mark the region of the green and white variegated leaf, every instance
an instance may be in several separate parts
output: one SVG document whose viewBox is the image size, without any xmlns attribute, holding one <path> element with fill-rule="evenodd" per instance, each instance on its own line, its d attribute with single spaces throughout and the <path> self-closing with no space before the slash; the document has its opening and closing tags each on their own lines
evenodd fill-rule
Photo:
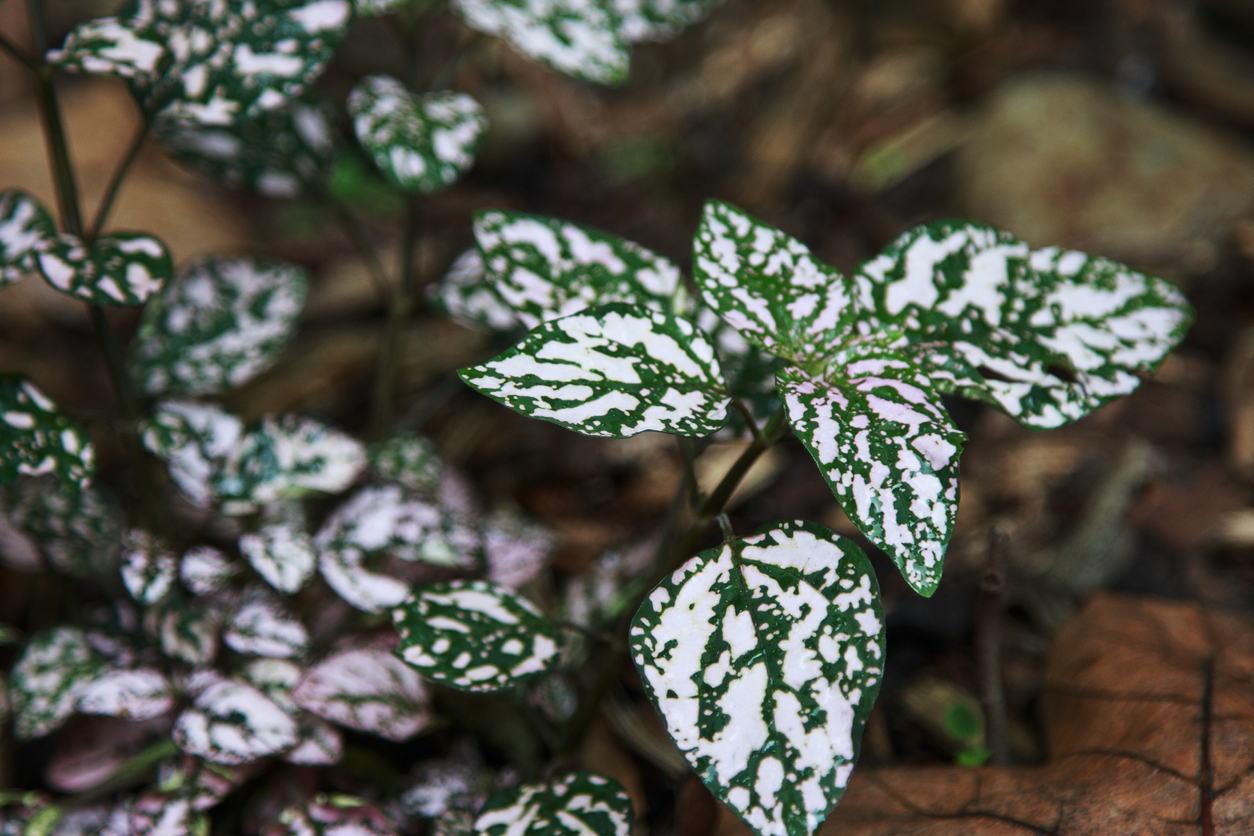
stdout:
<svg viewBox="0 0 1254 836">
<path fill-rule="evenodd" d="M 372 471 L 385 479 L 397 482 L 411 490 L 432 494 L 438 490 L 444 470 L 444 463 L 434 443 L 425 437 L 410 433 L 395 436 L 371 446 L 368 453 Z"/>
<path fill-rule="evenodd" d="M 161 652 L 170 658 L 185 662 L 195 668 L 201 668 L 213 663 L 214 657 L 218 655 L 218 641 L 222 626 L 222 610 L 217 605 L 205 608 L 189 605 L 176 595 L 172 595 L 150 612 L 151 623 L 149 631 L 156 639 Z"/>
<path fill-rule="evenodd" d="M 427 690 L 417 673 L 388 651 L 378 648 L 363 648 L 337 653 L 309 670 L 292 694 L 294 702 L 305 710 L 334 723 L 399 742 L 409 739 L 434 721 L 428 708 L 429 698 Z"/>
<path fill-rule="evenodd" d="M 14 717 L 14 737 L 21 741 L 46 735 L 60 726 L 75 712 L 79 699 L 85 688 L 101 673 L 101 664 L 90 647 L 86 635 L 80 628 L 58 626 L 37 633 L 31 639 L 9 674 L 9 691 Z"/>
<path fill-rule="evenodd" d="M 483 547 L 486 557 L 488 579 L 516 590 L 534 579 L 547 567 L 557 539 L 552 531 L 512 509 L 503 509 L 495 512 L 486 519 L 483 526 Z"/>
<path fill-rule="evenodd" d="M 479 31 L 504 38 L 520 51 L 571 76 L 605 84 L 620 84 L 626 80 L 630 60 L 628 46 L 618 31 L 621 21 L 609 5 L 601 0 L 453 0 L 452 7 L 470 27 Z"/>
<path fill-rule="evenodd" d="M 61 480 L 53 476 L 19 477 L 13 492 L 15 496 L 8 518 L 18 530 L 35 541 L 43 554 L 56 571 L 86 579 L 99 579 L 115 572 L 122 525 L 122 513 L 110 496 L 95 485 L 76 491 L 65 491 Z"/>
<path fill-rule="evenodd" d="M 355 438 L 303 416 L 286 414 L 265 416 L 259 426 L 244 435 L 216 486 L 216 494 L 232 502 L 223 509 L 230 512 L 246 511 L 284 499 L 295 499 L 314 492 L 337 493 L 348 487 L 366 466 L 365 446 Z"/>
<path fill-rule="evenodd" d="M 47 59 L 62 68 L 125 77 L 146 113 L 166 120 L 221 125 L 283 106 L 319 75 L 346 32 L 353 11 L 349 0 L 268 0 L 263 4 L 242 0 L 207 3 L 177 3 L 158 0 L 131 0 L 113 17 L 89 21 L 72 30 L 61 50 L 50 52 Z"/>
<path fill-rule="evenodd" d="M 563 636 L 558 627 L 527 601 L 503 586 L 490 581 L 464 580 L 426 586 L 393 611 L 393 619 L 401 635 L 400 656 L 425 676 L 459 690 L 478 692 L 496 691 L 525 682 L 553 668 L 559 662 Z"/>
<path fill-rule="evenodd" d="M 485 267 L 478 249 L 473 247 L 456 258 L 441 281 L 429 285 L 427 292 L 429 303 L 432 307 L 443 311 L 467 328 L 506 331 L 518 327 L 520 323 L 515 312 L 501 297 L 493 285 L 485 281 Z"/>
<path fill-rule="evenodd" d="M 959 456 L 966 436 L 954 426 L 925 372 L 902 355 L 875 346 L 838 354 L 826 382 L 791 368 L 781 373 L 779 386 L 795 433 L 808 449 L 838 500 L 858 529 L 892 558 L 909 584 L 921 594 L 931 596 L 940 580 L 945 550 L 956 519 L 959 487 Z"/>
<path fill-rule="evenodd" d="M 323 190 L 331 171 L 337 145 L 334 110 L 323 96 L 307 93 L 282 107 L 222 124 L 208 125 L 194 123 L 161 121 L 157 125 L 157 137 L 163 148 L 175 158 L 228 187 L 247 189 L 272 198 L 293 198 L 305 194 L 317 194 Z"/>
<path fill-rule="evenodd" d="M 144 447 L 165 461 L 171 479 L 195 505 L 203 507 L 208 505 L 231 456 L 239 444 L 244 431 L 243 422 L 214 404 L 166 401 L 157 405 L 141 436 Z"/>
<path fill-rule="evenodd" d="M 514 321 L 531 330 L 544 322 L 595 306 L 621 302 L 669 313 L 682 313 L 687 297 L 676 265 L 639 245 L 610 234 L 552 217 L 494 210 L 478 214 L 473 227 L 484 275 L 482 285 L 450 283 L 455 301 L 449 312 L 500 330 L 503 319 L 499 307 L 476 301 L 488 291 L 511 313 Z"/>
<path fill-rule="evenodd" d="M 470 813 L 481 808 L 494 781 L 493 773 L 487 769 L 477 751 L 467 740 L 456 743 L 449 757 L 427 759 L 417 764 L 410 774 L 411 783 L 399 796 L 398 801 L 403 810 L 410 815 L 432 820 L 441 818 L 449 814 Z M 473 815 L 466 825 L 473 824 Z"/>
<path fill-rule="evenodd" d="M 365 612 L 379 613 L 404 601 L 410 594 L 409 584 L 387 575 L 369 570 L 365 565 L 366 555 L 358 549 L 346 548 L 326 548 L 319 550 L 318 570 L 328 585 L 339 597 L 352 606 Z"/>
<path fill-rule="evenodd" d="M 526 784 L 499 792 L 487 801 L 474 824 L 474 832 L 483 836 L 628 836 L 632 830 L 633 807 L 630 798 L 619 784 L 611 779 L 593 772 L 579 771 L 542 783 Z"/>
<path fill-rule="evenodd" d="M 55 222 L 47 210 L 33 196 L 17 190 L 0 191 L 0 287 L 17 281 L 37 270 L 37 258 L 39 253 L 54 245 L 57 238 L 57 230 Z"/>
<path fill-rule="evenodd" d="M 174 689 L 166 676 L 154 668 L 124 669 L 114 668 L 106 670 L 84 688 L 78 699 L 77 710 L 83 713 L 104 715 L 139 721 L 159 717 L 172 709 L 175 704 Z"/>
<path fill-rule="evenodd" d="M 309 640 L 308 633 L 302 622 L 288 610 L 278 596 L 264 586 L 257 585 L 246 590 L 244 599 L 229 619 L 222 636 L 223 642 L 238 653 L 275 658 L 297 658 L 305 653 Z"/>
<path fill-rule="evenodd" d="M 827 352 L 847 335 L 857 314 L 852 286 L 842 275 L 813 257 L 808 248 L 791 237 L 725 203 L 711 200 L 706 206 L 694 240 L 694 275 L 706 304 L 740 332 L 745 339 L 771 353 L 808 369 L 821 364 Z"/>
<path fill-rule="evenodd" d="M 885 643 L 884 622 L 872 566 L 855 544 L 814 523 L 777 523 L 750 537 L 702 552 L 661 583 L 646 599 L 632 622 L 630 641 L 643 684 L 677 744 L 710 789 L 760 836 L 808 836 L 816 832 L 842 795 L 859 751 L 861 734 L 881 682 Z"/>
<path fill-rule="evenodd" d="M 236 680 L 218 679 L 200 691 L 191 707 L 182 713 L 175 723 L 172 734 L 175 743 L 186 753 L 216 763 L 231 765 L 246 763 L 281 752 L 295 745 L 299 739 L 297 722 L 257 688 Z"/>
<path fill-rule="evenodd" d="M 721 319 L 711 310 L 702 304 L 693 319 L 715 347 L 729 392 L 746 403 L 759 424 L 765 424 L 780 405 L 775 383 L 777 374 L 784 366 L 784 361 L 767 353 L 756 345 L 745 340 L 736 329 Z M 729 423 L 735 426 L 744 420 L 738 411 L 733 411 Z"/>
<path fill-rule="evenodd" d="M 354 5 L 358 15 L 362 17 L 376 17 L 396 11 L 414 1 L 412 0 L 354 0 Z"/>
<path fill-rule="evenodd" d="M 339 794 L 319 794 L 300 806 L 288 807 L 280 813 L 278 819 L 262 831 L 263 836 L 396 836 L 387 816 L 364 800 L 356 797 Z"/>
<path fill-rule="evenodd" d="M 855 277 L 860 303 L 867 312 L 858 328 L 864 333 L 899 328 L 912 343 L 948 343 L 952 348 L 933 360 L 955 376 L 946 389 L 989 401 L 1030 428 L 1050 428 L 1064 425 L 1137 388 L 1140 373 L 1153 371 L 1184 336 L 1192 320 L 1192 310 L 1180 292 L 1170 284 L 1101 257 L 1050 247 L 1034 251 L 1010 234 L 987 226 L 964 222 L 941 222 L 913 228 L 858 270 Z"/>
<path fill-rule="evenodd" d="M 662 431 L 691 436 L 705 436 L 723 425 L 729 403 L 712 345 L 687 321 L 670 315 L 620 303 L 596 308 L 542 324 L 516 346 L 485 364 L 459 371 L 469 385 L 517 411 L 588 435 L 623 438 L 647 431 Z"/>
<path fill-rule="evenodd" d="M 451 185 L 471 166 L 487 125 L 483 108 L 467 94 L 445 91 L 418 95 L 411 92 L 398 80 L 389 76 L 375 75 L 364 78 L 352 89 L 347 101 L 347 109 L 357 138 L 384 176 L 396 186 L 407 191 L 429 193 Z"/>
<path fill-rule="evenodd" d="M 57 406 L 29 381 L 17 374 L 0 374 L 0 484 L 12 484 L 21 476 L 37 476 L 43 474 L 55 474 L 63 484 L 75 489 L 89 486 L 95 467 L 95 451 L 83 431 L 61 413 Z"/>
<path fill-rule="evenodd" d="M 180 559 L 179 568 L 179 577 L 183 585 L 194 594 L 198 596 L 208 596 L 226 587 L 241 571 L 240 566 L 232 561 L 218 549 L 207 545 L 197 545 L 187 550 Z"/>
<path fill-rule="evenodd" d="M 241 678 L 258 689 L 298 721 L 298 734 L 300 742 L 282 755 L 284 761 L 304 765 L 329 765 L 337 763 L 343 755 L 343 736 L 337 729 L 326 721 L 302 710 L 293 699 L 292 693 L 304 676 L 300 667 L 289 661 L 277 659 L 256 659 L 241 669 Z"/>
<path fill-rule="evenodd" d="M 613 9 L 621 16 L 620 31 L 623 38 L 629 42 L 666 40 L 672 37 L 684 28 L 704 18 L 721 0 L 611 0 Z"/>
<path fill-rule="evenodd" d="M 173 262 L 167 247 L 155 237 L 139 233 L 118 232 L 98 239 L 89 246 L 75 236 L 62 233 L 47 248 L 38 253 L 36 260 L 40 272 L 51 285 L 62 292 L 95 305 L 140 305 L 161 289 L 173 274 Z"/>
<path fill-rule="evenodd" d="M 305 532 L 289 524 L 263 526 L 258 532 L 244 534 L 239 541 L 240 553 L 271 586 L 283 593 L 292 594 L 298 591 L 313 574 L 316 567 L 317 554 L 311 539 Z"/>
<path fill-rule="evenodd" d="M 178 561 L 174 554 L 143 530 L 133 529 L 124 536 L 121 557 L 121 573 L 123 582 L 131 596 L 140 604 L 149 605 L 157 603 L 171 590 L 178 572 Z"/>
<path fill-rule="evenodd" d="M 195 395 L 214 394 L 238 387 L 274 364 L 290 340 L 307 295 L 308 279 L 304 269 L 279 262 L 248 258 L 214 257 L 199 258 L 185 267 L 167 289 L 145 309 L 135 338 L 130 371 L 142 390 L 151 395 L 172 394 Z"/>
</svg>

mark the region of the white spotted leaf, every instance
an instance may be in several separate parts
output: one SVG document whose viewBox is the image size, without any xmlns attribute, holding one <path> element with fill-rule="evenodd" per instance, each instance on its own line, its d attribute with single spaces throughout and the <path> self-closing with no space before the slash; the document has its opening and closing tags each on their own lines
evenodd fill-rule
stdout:
<svg viewBox="0 0 1254 836">
<path fill-rule="evenodd" d="M 0 484 L 12 484 L 21 476 L 56 475 L 65 486 L 76 489 L 88 486 L 95 471 L 95 451 L 83 431 L 67 418 L 51 400 L 20 374 L 0 374 Z"/>
<path fill-rule="evenodd" d="M 790 368 L 781 374 L 779 384 L 795 434 L 806 446 L 841 505 L 858 528 L 892 558 L 909 584 L 917 591 L 930 597 L 940 582 L 943 558 L 956 518 L 959 487 L 959 457 L 965 438 L 940 404 L 933 383 L 920 366 L 891 351 L 867 350 L 842 356 L 827 382 Z"/>
<path fill-rule="evenodd" d="M 277 524 L 262 527 L 258 532 L 241 535 L 239 542 L 239 549 L 241 554 L 266 582 L 279 591 L 288 594 L 296 593 L 313 574 L 316 567 L 317 555 L 313 543 L 306 533 L 290 524 Z"/>
<path fill-rule="evenodd" d="M 27 740 L 48 734 L 63 724 L 75 712 L 81 693 L 101 674 L 102 664 L 90 646 L 85 633 L 76 627 L 58 626 L 39 632 L 33 636 L 9 673 L 9 694 L 14 721 L 14 735 L 17 740 Z"/>
<path fill-rule="evenodd" d="M 592 436 L 625 438 L 649 430 L 704 437 L 725 423 L 728 400 L 713 347 L 688 321 L 667 314 L 617 303 L 542 323 L 516 346 L 483 365 L 460 370 L 461 377 L 474 388 L 518 411 Z"/>
<path fill-rule="evenodd" d="M 1134 391 L 1142 374 L 1152 372 L 1181 340 L 1192 321 L 1192 310 L 1180 292 L 1168 283 L 1101 257 L 1050 247 L 1034 251 L 1009 233 L 975 223 L 948 221 L 915 227 L 859 268 L 854 278 L 864 310 L 859 327 L 863 334 L 897 328 L 913 344 L 940 344 L 930 361 L 944 371 L 937 375 L 947 390 L 986 400 L 1027 426 L 1040 429 L 1060 426 L 1084 416 L 1103 404 Z"/>
<path fill-rule="evenodd" d="M 281 752 L 295 745 L 299 739 L 297 722 L 278 705 L 255 687 L 236 680 L 219 678 L 200 691 L 192 706 L 180 715 L 173 728 L 173 741 L 186 753 L 219 764 L 234 765 L 246 763 Z"/>
<path fill-rule="evenodd" d="M 222 635 L 222 641 L 229 647 L 242 654 L 284 659 L 303 656 L 308 644 L 308 633 L 302 622 L 287 610 L 282 601 L 266 587 L 258 585 L 245 591 L 245 596 L 239 607 L 233 612 Z"/>
<path fill-rule="evenodd" d="M 306 93 L 280 108 L 236 119 L 227 124 L 206 124 L 160 121 L 157 125 L 157 137 L 163 148 L 176 159 L 229 187 L 247 189 L 272 198 L 290 198 L 323 192 L 331 172 L 337 146 L 334 111 L 328 100 L 318 94 Z"/>
<path fill-rule="evenodd" d="M 861 734 L 881 682 L 886 634 L 877 586 L 869 561 L 857 546 L 814 523 L 777 523 L 750 537 L 700 553 L 652 591 L 632 621 L 630 642 L 643 685 L 677 744 L 709 789 L 760 836 L 808 836 L 816 832 L 843 794 L 860 748 Z"/>
<path fill-rule="evenodd" d="M 145 308 L 132 349 L 130 372 L 142 390 L 151 395 L 207 395 L 234 389 L 273 365 L 290 340 L 307 295 L 308 279 L 304 269 L 278 262 L 247 258 L 208 257 L 195 260 L 181 270 L 173 282 Z"/>
<path fill-rule="evenodd" d="M 180 3 L 157 0 L 129 0 L 115 16 L 88 21 L 72 30 L 61 49 L 49 53 L 47 60 L 63 68 L 94 74 L 118 75 L 126 79 L 145 112 L 164 121 L 181 121 L 221 126 L 280 107 L 304 90 L 321 72 L 345 34 L 352 15 L 350 0 L 226 0 L 214 3 Z"/>
<path fill-rule="evenodd" d="M 745 339 L 775 355 L 807 368 L 822 361 L 827 351 L 835 347 L 850 328 L 856 316 L 852 286 L 842 275 L 813 257 L 808 248 L 791 237 L 725 203 L 710 201 L 706 206 L 694 240 L 694 276 L 709 307 L 740 332 Z"/>
<path fill-rule="evenodd" d="M 402 83 L 390 76 L 367 76 L 354 87 L 348 98 L 347 107 L 358 140 L 387 179 L 396 186 L 407 191 L 429 193 L 451 185 L 471 166 L 487 124 L 482 107 L 468 95 L 447 90 L 420 95 L 409 92 Z"/>
<path fill-rule="evenodd" d="M 343 737 L 340 731 L 326 721 L 301 709 L 293 699 L 292 692 L 299 684 L 303 676 L 301 668 L 291 661 L 269 658 L 254 659 L 241 670 L 241 678 L 258 689 L 298 722 L 298 744 L 282 754 L 283 761 L 304 765 L 329 765 L 337 763 L 343 755 Z"/>
<path fill-rule="evenodd" d="M 514 510 L 503 509 L 493 513 L 485 520 L 483 530 L 483 547 L 486 558 L 488 579 L 516 590 L 534 579 L 547 567 L 557 539 L 554 533 Z"/>
<path fill-rule="evenodd" d="M 375 473 L 385 479 L 397 482 L 411 490 L 432 493 L 438 490 L 444 470 L 444 464 L 434 443 L 425 437 L 411 433 L 403 433 L 372 445 L 369 451 L 370 466 Z"/>
<path fill-rule="evenodd" d="M 474 225 L 478 261 L 470 260 L 450 271 L 436 298 L 455 317 L 501 331 L 520 324 L 530 330 L 544 322 L 599 305 L 621 302 L 682 315 L 685 293 L 678 268 L 668 260 L 639 245 L 610 234 L 559 219 L 516 212 L 494 210 L 477 214 Z M 483 275 L 472 278 L 471 268 L 476 262 Z"/>
<path fill-rule="evenodd" d="M 559 628 L 531 604 L 502 585 L 491 581 L 465 580 L 424 586 L 393 612 L 393 619 L 402 638 L 398 654 L 425 676 L 456 689 L 475 692 L 495 691 L 521 684 L 555 667 L 559 661 L 563 638 Z"/>
<path fill-rule="evenodd" d="M 96 305 L 139 306 L 160 290 L 173 274 L 172 258 L 164 243 L 151 236 L 139 233 L 116 232 L 96 240 L 90 245 L 73 235 L 62 233 L 46 248 L 37 253 L 36 261 L 39 271 L 50 284 L 61 292 Z"/>
<path fill-rule="evenodd" d="M 123 583 L 133 599 L 141 604 L 148 605 L 154 604 L 163 599 L 173 586 L 178 572 L 178 561 L 175 555 L 145 531 L 134 529 L 124 535 L 121 556 L 121 572 Z"/>
<path fill-rule="evenodd" d="M 568 75 L 605 84 L 620 84 L 626 80 L 629 62 L 628 45 L 619 30 L 622 20 L 611 4 L 601 0 L 466 0 L 452 0 L 452 8 L 471 27 L 479 31 L 504 38 L 520 51 Z"/>
<path fill-rule="evenodd" d="M 713 7 L 719 4 L 722 0 L 612 0 L 613 7 L 622 17 L 620 32 L 625 39 L 632 42 L 641 41 L 657 41 L 671 38 L 681 30 L 705 17 Z"/>
<path fill-rule="evenodd" d="M 241 572 L 241 567 L 216 548 L 206 545 L 198 545 L 190 548 L 184 553 L 179 562 L 179 578 L 183 585 L 195 595 L 200 596 L 210 595 L 222 589 Z"/>
<path fill-rule="evenodd" d="M 596 773 L 579 771 L 541 783 L 526 784 L 498 792 L 487 801 L 474 823 L 474 832 L 482 836 L 607 836 L 629 836 L 632 828 L 633 810 L 631 799 L 617 782 Z"/>
<path fill-rule="evenodd" d="M 56 571 L 86 579 L 98 579 L 112 574 L 116 569 L 123 519 L 121 510 L 109 494 L 95 484 L 76 491 L 67 491 L 59 477 L 46 475 L 38 477 L 20 477 L 11 493 L 13 503 L 8 509 L 9 519 L 15 528 L 36 543 L 40 551 Z"/>
<path fill-rule="evenodd" d="M 79 697 L 77 708 L 81 713 L 105 715 L 138 721 L 160 717 L 175 706 L 174 690 L 168 678 L 158 670 L 152 668 L 114 669 L 105 670 L 85 687 Z"/>
<path fill-rule="evenodd" d="M 410 738 L 432 724 L 433 718 L 428 707 L 428 692 L 417 673 L 388 651 L 377 648 L 363 648 L 337 653 L 310 669 L 292 693 L 292 698 L 297 705 L 319 717 L 344 726 L 399 742 Z"/>
<path fill-rule="evenodd" d="M 15 282 L 36 271 L 38 254 L 54 245 L 57 237 L 57 228 L 54 220 L 40 202 L 30 195 L 16 190 L 0 191 L 0 287 Z"/>
<path fill-rule="evenodd" d="M 210 665 L 218 653 L 222 616 L 219 607 L 206 607 L 190 606 L 181 600 L 180 596 L 169 596 L 152 614 L 153 622 L 151 631 L 155 636 L 161 652 L 169 658 L 181 661 L 198 668 Z"/>
<path fill-rule="evenodd" d="M 207 506 L 214 496 L 215 488 L 244 433 L 243 422 L 215 404 L 168 401 L 157 404 L 151 418 L 144 427 L 141 439 L 147 449 L 165 461 L 171 479 L 196 506 Z"/>
<path fill-rule="evenodd" d="M 303 804 L 286 808 L 279 814 L 278 819 L 262 831 L 262 836 L 397 836 L 387 816 L 364 800 L 353 796 L 338 794 L 319 794 Z"/>
</svg>

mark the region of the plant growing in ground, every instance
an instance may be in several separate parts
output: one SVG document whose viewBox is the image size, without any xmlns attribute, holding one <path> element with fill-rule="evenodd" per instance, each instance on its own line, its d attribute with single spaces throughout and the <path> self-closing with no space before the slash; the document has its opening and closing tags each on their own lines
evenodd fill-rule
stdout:
<svg viewBox="0 0 1254 836">
<path fill-rule="evenodd" d="M 375 385 L 369 443 L 303 415 L 267 415 L 247 425 L 215 399 L 274 364 L 294 331 L 308 283 L 301 268 L 265 259 L 202 257 L 175 270 L 167 247 L 149 234 L 107 230 L 110 208 L 132 160 L 147 137 L 216 179 L 271 195 L 309 195 L 331 203 L 386 288 L 386 273 L 331 183 L 336 160 L 356 151 L 336 124 L 336 108 L 309 87 L 341 41 L 355 11 L 345 0 L 157 3 L 134 0 L 113 17 L 84 23 L 50 53 L 39 2 L 30 4 L 37 55 L 0 43 L 36 72 L 61 219 L 23 192 L 0 195 L 0 283 L 36 274 L 90 307 L 113 381 L 136 507 L 125 510 L 95 481 L 91 439 L 25 378 L 0 377 L 0 480 L 6 489 L 4 555 L 9 565 L 49 566 L 89 599 L 84 611 L 26 637 L 5 630 L 0 640 L 22 643 L 0 701 L 17 741 L 64 731 L 46 778 L 63 796 L 16 792 L 0 795 L 0 830 L 33 834 L 231 832 L 249 803 L 277 805 L 267 833 L 389 832 L 427 818 L 443 833 L 628 832 L 631 802 L 612 780 L 564 766 L 629 655 L 672 735 L 705 782 L 760 834 L 813 832 L 843 793 L 884 668 L 884 630 L 876 580 L 859 547 L 810 522 L 782 522 L 694 556 L 750 464 L 791 428 L 807 446 L 850 517 L 924 595 L 935 591 L 956 508 L 961 437 L 938 401 L 943 392 L 984 399 L 1032 427 L 1059 426 L 1130 390 L 1179 341 L 1190 317 L 1181 296 L 1165 283 L 1083 254 L 1029 248 L 1004 233 L 959 221 L 916 228 L 847 279 L 819 262 L 798 242 L 725 204 L 709 204 L 695 239 L 693 290 L 669 261 L 632 243 L 562 221 L 497 211 L 478 216 L 476 244 L 432 295 L 451 315 L 499 330 L 531 329 L 515 348 L 462 374 L 470 385 L 520 411 L 594 436 L 621 437 L 652 430 L 705 438 L 729 424 L 752 443 L 708 497 L 687 477 L 676 501 L 692 500 L 691 519 L 675 514 L 650 563 L 607 554 L 591 578 L 569 583 L 558 607 L 526 595 L 526 584 L 542 571 L 552 535 L 513 511 L 482 513 L 464 479 L 419 435 L 392 432 L 399 335 L 415 302 L 414 249 L 424 195 L 451 184 L 470 167 L 484 128 L 483 110 L 467 95 L 372 74 L 360 80 L 344 102 L 356 147 L 406 204 L 401 253 Z M 666 35 L 701 15 L 710 2 L 453 0 L 454 14 L 564 71 L 601 82 L 623 80 L 629 41 Z M 402 742 L 440 725 L 440 688 L 506 696 L 488 704 L 523 718 L 554 767 L 519 756 L 513 775 L 488 769 L 470 747 L 422 763 L 395 788 L 362 789 L 369 799 L 284 786 L 281 763 L 346 769 L 362 760 L 343 728 Z M 143 125 L 90 223 L 84 220 L 63 139 L 52 70 L 120 75 L 131 83 Z M 423 25 L 434 4 L 360 1 L 356 14 L 391 14 L 404 33 Z M 134 342 L 119 346 L 106 307 L 145 304 Z M 305 498 L 341 496 L 317 526 Z M 170 525 L 171 506 L 195 508 L 197 525 Z"/>
</svg>

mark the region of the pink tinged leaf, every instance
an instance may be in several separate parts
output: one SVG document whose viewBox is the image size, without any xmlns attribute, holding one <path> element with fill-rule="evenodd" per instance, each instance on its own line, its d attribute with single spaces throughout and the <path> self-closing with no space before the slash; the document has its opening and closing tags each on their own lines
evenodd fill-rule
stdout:
<svg viewBox="0 0 1254 836">
<path fill-rule="evenodd" d="M 386 815 L 360 798 L 337 794 L 318 794 L 306 805 L 289 807 L 280 814 L 278 821 L 272 824 L 263 832 L 263 836 L 396 836 Z"/>
<path fill-rule="evenodd" d="M 45 780 L 51 787 L 64 792 L 75 793 L 94 787 L 115 773 L 158 735 L 168 734 L 169 720 L 135 722 L 104 716 L 76 717 L 58 738 L 56 747 L 44 773 Z"/>
<path fill-rule="evenodd" d="M 230 647 L 240 653 L 278 658 L 293 658 L 303 654 L 308 644 L 308 634 L 303 624 L 294 616 L 287 612 L 282 604 L 273 593 L 269 593 L 262 587 L 253 587 L 248 597 L 236 612 L 223 635 L 223 641 Z"/>
<path fill-rule="evenodd" d="M 79 699 L 78 711 L 89 714 L 100 714 L 132 720 L 144 720 L 158 717 L 174 707 L 174 697 L 170 682 L 163 674 L 151 667 L 131 670 L 110 670 L 85 687 Z"/>
<path fill-rule="evenodd" d="M 296 722 L 273 701 L 251 686 L 232 680 L 221 680 L 204 689 L 196 699 L 192 707 L 180 716 L 173 731 L 174 741 L 183 751 L 216 763 L 231 765 L 246 763 L 284 751 L 298 743 L 298 727 Z"/>
<path fill-rule="evenodd" d="M 133 529 L 124 536 L 121 560 L 121 572 L 124 585 L 136 601 L 142 604 L 154 604 L 163 598 L 174 583 L 178 565 L 175 556 L 155 541 L 149 533 L 139 529 Z"/>
<path fill-rule="evenodd" d="M 189 797 L 168 793 L 149 792 L 140 796 L 129 808 L 128 836 L 192 836 L 203 831 L 201 824 L 202 815 L 194 809 Z"/>
<path fill-rule="evenodd" d="M 350 728 L 375 734 L 396 741 L 404 741 L 431 724 L 432 718 L 428 711 L 428 693 L 417 673 L 394 655 L 382 649 L 357 649 L 336 654 L 310 670 L 293 693 L 293 698 L 298 705 L 323 718 Z"/>
<path fill-rule="evenodd" d="M 343 755 L 343 736 L 340 730 L 323 719 L 306 714 L 300 719 L 299 730 L 300 742 L 292 749 L 283 755 L 283 760 L 300 765 L 332 765 L 338 763 Z"/>
<path fill-rule="evenodd" d="M 240 568 L 218 549 L 205 545 L 198 545 L 187 550 L 181 559 L 179 571 L 180 579 L 185 587 L 198 596 L 207 596 L 221 589 L 239 573 Z"/>
<path fill-rule="evenodd" d="M 513 589 L 517 589 L 535 578 L 547 567 L 550 555 L 555 543 L 555 537 L 549 530 L 528 520 L 520 514 L 504 511 L 495 513 L 488 519 L 484 537 L 484 547 L 487 555 L 489 580 L 495 581 Z"/>
</svg>

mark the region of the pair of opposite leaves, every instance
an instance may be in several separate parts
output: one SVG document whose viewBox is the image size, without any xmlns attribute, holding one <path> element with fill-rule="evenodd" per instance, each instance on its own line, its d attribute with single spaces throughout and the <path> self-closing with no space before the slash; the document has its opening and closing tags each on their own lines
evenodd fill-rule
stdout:
<svg viewBox="0 0 1254 836">
<path fill-rule="evenodd" d="M 517 346 L 487 363 L 461 371 L 467 383 L 516 410 L 591 435 L 623 438 L 649 429 L 703 436 L 722 427 L 731 398 L 751 394 L 726 386 L 720 366 L 759 349 L 783 362 L 775 383 L 790 422 L 852 521 L 894 560 L 911 586 L 926 596 L 935 591 L 958 504 L 958 459 L 964 438 L 941 405 L 942 393 L 984 399 L 1032 429 L 1059 427 L 1134 389 L 1182 338 L 1192 318 L 1188 304 L 1173 286 L 1105 259 L 1051 247 L 1035 251 L 1005 232 L 967 222 L 941 222 L 913 228 L 847 278 L 819 261 L 798 241 L 724 203 L 707 204 L 694 241 L 694 276 L 708 310 L 694 313 L 675 266 L 635 244 L 561 221 L 501 212 L 484 213 L 476 221 L 479 267 L 466 263 L 447 280 L 440 296 L 450 311 L 497 328 L 518 324 L 534 328 Z"/>
</svg>

